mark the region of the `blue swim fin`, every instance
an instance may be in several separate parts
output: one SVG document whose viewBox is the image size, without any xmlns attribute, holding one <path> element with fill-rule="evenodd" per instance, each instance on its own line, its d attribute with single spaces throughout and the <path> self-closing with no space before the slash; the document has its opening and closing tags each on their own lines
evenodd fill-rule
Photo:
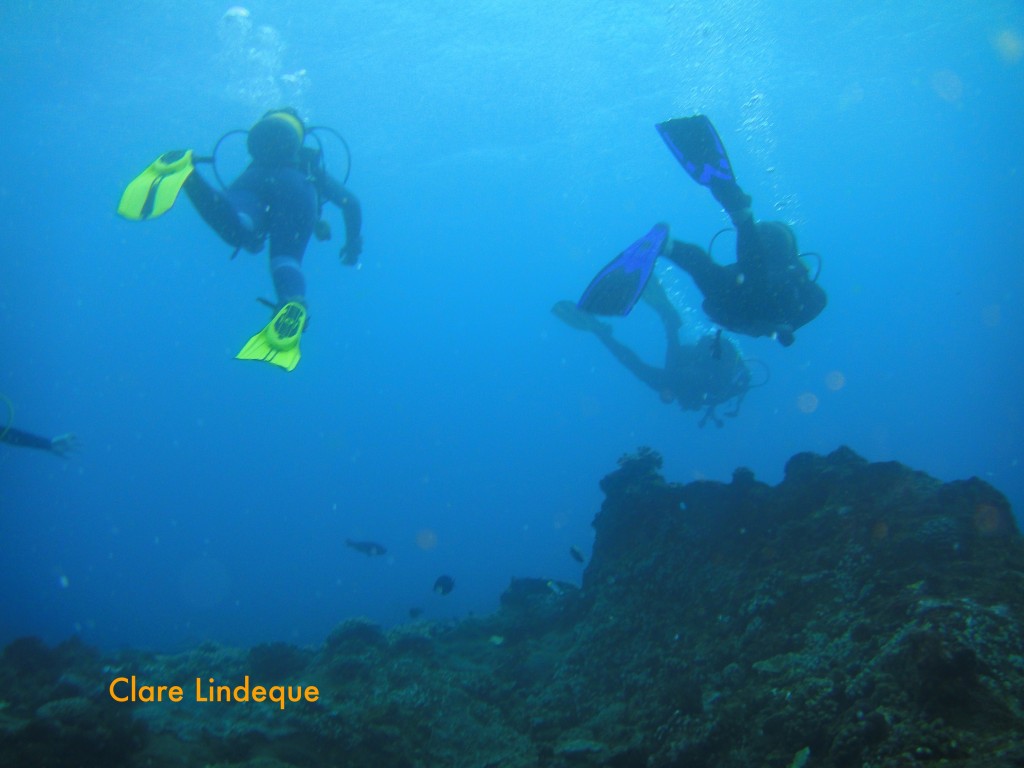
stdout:
<svg viewBox="0 0 1024 768">
<path fill-rule="evenodd" d="M 657 130 L 679 163 L 697 183 L 710 189 L 716 200 L 731 214 L 750 207 L 751 199 L 738 185 L 729 159 L 720 137 L 710 120 L 704 114 L 686 118 L 679 118 L 656 124 Z"/>
<path fill-rule="evenodd" d="M 704 114 L 691 117 L 679 118 L 656 124 L 657 130 L 679 163 L 695 181 L 703 186 L 710 187 L 714 180 L 736 183 L 735 177 L 724 146 L 716 130 L 710 120 Z"/>
<path fill-rule="evenodd" d="M 670 232 L 667 224 L 659 223 L 615 258 L 595 276 L 577 303 L 578 308 L 593 314 L 626 316 L 639 299 L 652 274 L 656 259 L 661 252 Z"/>
</svg>

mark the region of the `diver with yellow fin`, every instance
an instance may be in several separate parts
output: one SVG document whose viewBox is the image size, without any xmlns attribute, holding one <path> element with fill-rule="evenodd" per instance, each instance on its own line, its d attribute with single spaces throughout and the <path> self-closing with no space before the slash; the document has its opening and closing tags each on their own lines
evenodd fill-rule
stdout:
<svg viewBox="0 0 1024 768">
<path fill-rule="evenodd" d="M 326 126 L 307 127 L 293 108 L 284 108 L 267 112 L 251 129 L 231 131 L 219 138 L 211 157 L 196 157 L 191 150 L 166 152 L 126 187 L 117 212 L 129 220 L 144 220 L 160 216 L 172 207 L 180 191 L 184 191 L 204 221 L 237 252 L 242 249 L 256 253 L 269 241 L 270 267 L 278 302 L 263 301 L 276 313 L 269 324 L 249 340 L 236 357 L 265 361 L 292 371 L 300 360 L 299 341 L 307 322 L 305 283 L 300 264 L 311 235 L 322 241 L 330 238 L 330 227 L 322 215 L 323 202 L 330 201 L 342 211 L 347 237 L 339 255 L 343 265 L 355 266 L 362 251 L 361 210 L 358 200 L 345 188 L 351 164 L 349 156 L 343 180 L 339 181 L 326 172 L 323 144 L 316 132 L 325 130 L 340 139 L 348 155 L 348 146 L 339 134 Z M 215 163 L 217 150 L 226 137 L 245 132 L 251 163 L 233 183 L 224 186 Z M 214 187 L 196 171 L 196 163 L 210 163 L 221 188 Z M 306 138 L 312 136 L 317 147 L 305 147 Z"/>
</svg>

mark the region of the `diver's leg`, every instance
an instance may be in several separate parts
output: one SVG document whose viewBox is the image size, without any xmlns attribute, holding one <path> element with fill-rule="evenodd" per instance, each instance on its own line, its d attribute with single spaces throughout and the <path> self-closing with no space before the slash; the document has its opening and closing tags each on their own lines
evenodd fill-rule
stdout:
<svg viewBox="0 0 1024 768">
<path fill-rule="evenodd" d="M 262 246 L 262 238 L 257 231 L 253 216 L 243 210 L 247 207 L 241 199 L 230 200 L 228 195 L 213 188 L 199 173 L 194 171 L 185 182 L 184 190 L 203 220 L 229 245 L 255 252 L 259 251 Z M 240 194 L 232 197 L 241 198 Z"/>
<path fill-rule="evenodd" d="M 279 307 L 294 300 L 305 305 L 306 286 L 301 267 L 302 259 L 317 219 L 317 203 L 315 189 L 305 176 L 290 168 L 276 172 L 272 180 L 269 208 L 268 233 L 270 241 L 270 268 L 277 295 Z"/>
<path fill-rule="evenodd" d="M 682 321 L 678 312 L 666 293 L 660 281 L 656 277 L 649 281 L 642 295 L 643 299 L 655 310 L 662 322 L 666 337 L 666 346 L 664 371 L 677 371 L 683 356 L 682 349 L 679 339 L 679 331 L 682 325 Z"/>
<path fill-rule="evenodd" d="M 645 363 L 634 351 L 614 338 L 609 328 L 607 332 L 595 334 L 598 338 L 621 364 L 627 368 L 635 377 L 660 394 L 666 390 L 666 382 L 665 371 Z"/>
<path fill-rule="evenodd" d="M 673 240 L 671 247 L 665 255 L 671 261 L 690 274 L 698 288 L 705 298 L 721 295 L 733 289 L 735 285 L 735 276 L 729 268 L 715 263 L 704 249 L 696 245 Z"/>
<path fill-rule="evenodd" d="M 682 322 L 677 310 L 667 295 L 659 279 L 656 276 L 647 283 L 641 298 L 655 310 L 661 320 L 667 335 L 670 339 L 677 339 L 678 331 L 682 327 Z"/>
<path fill-rule="evenodd" d="M 763 270 L 763 248 L 756 223 L 749 208 L 730 215 L 737 233 L 736 249 L 737 261 L 740 271 L 747 275 L 760 275 Z"/>
<path fill-rule="evenodd" d="M 727 212 L 735 225 L 737 216 L 743 216 L 745 211 L 749 216 L 752 198 L 743 191 L 735 180 L 729 180 L 717 178 L 708 183 L 713 196 Z"/>
<path fill-rule="evenodd" d="M 270 269 L 278 301 L 278 308 L 289 302 L 295 301 L 305 305 L 305 280 L 301 268 L 300 260 L 292 256 L 283 256 L 279 255 L 270 258 Z"/>
</svg>

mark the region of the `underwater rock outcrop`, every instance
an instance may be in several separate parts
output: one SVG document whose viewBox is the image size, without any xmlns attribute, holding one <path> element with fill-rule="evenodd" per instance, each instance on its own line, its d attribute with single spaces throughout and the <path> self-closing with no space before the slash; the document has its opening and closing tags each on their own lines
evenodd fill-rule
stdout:
<svg viewBox="0 0 1024 768">
<path fill-rule="evenodd" d="M 979 479 L 944 484 L 896 463 L 869 463 L 843 447 L 828 456 L 801 454 L 789 460 L 783 481 L 773 488 L 740 468 L 729 482 L 669 483 L 661 475 L 661 458 L 648 448 L 626 458 L 600 483 L 607 497 L 594 521 L 596 539 L 581 588 L 537 578 L 514 579 L 495 614 L 454 623 L 416 623 L 386 631 L 361 619 L 342 623 L 317 650 L 277 643 L 239 651 L 209 644 L 172 656 L 127 652 L 102 656 L 71 641 L 51 650 L 34 640 L 18 640 L 0 656 L 0 763 L 6 765 L 151 766 L 210 765 L 254 768 L 456 766 L 670 768 L 973 766 L 1024 765 L 1024 545 L 1005 497 Z M 265 684 L 317 685 L 319 698 L 279 708 L 251 703 L 112 704 L 107 687 L 119 675 L 184 682 L 208 673 L 235 686 L 247 675 Z"/>
</svg>

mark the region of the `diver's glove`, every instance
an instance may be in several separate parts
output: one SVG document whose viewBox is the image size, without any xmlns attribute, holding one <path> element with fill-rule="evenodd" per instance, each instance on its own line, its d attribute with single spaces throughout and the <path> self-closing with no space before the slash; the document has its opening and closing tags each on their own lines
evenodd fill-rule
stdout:
<svg viewBox="0 0 1024 768">
<path fill-rule="evenodd" d="M 363 248 L 362 236 L 357 234 L 349 238 L 339 254 L 342 264 L 352 266 L 357 264 Z"/>
</svg>

